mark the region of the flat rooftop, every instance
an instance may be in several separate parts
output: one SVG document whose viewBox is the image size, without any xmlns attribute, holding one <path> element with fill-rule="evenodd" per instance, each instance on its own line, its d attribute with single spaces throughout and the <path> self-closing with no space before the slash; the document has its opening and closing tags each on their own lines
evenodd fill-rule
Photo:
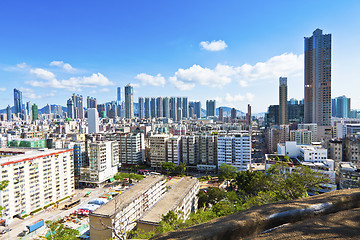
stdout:
<svg viewBox="0 0 360 240">
<path fill-rule="evenodd" d="M 144 179 L 133 186 L 122 194 L 116 196 L 114 199 L 103 205 L 92 213 L 91 215 L 102 215 L 108 217 L 114 214 L 115 212 L 115 203 L 118 203 L 117 204 L 116 208 L 119 209 L 123 208 L 123 207 L 132 202 L 135 197 L 142 194 L 145 191 L 152 185 L 160 181 L 166 179 L 162 176 L 149 176 Z"/>
<path fill-rule="evenodd" d="M 15 152 L 23 153 L 25 154 L 20 154 L 6 157 L 0 158 L 0 164 L 1 166 L 8 165 L 16 163 L 35 159 L 47 156 L 49 156 L 66 152 L 73 151 L 73 149 L 49 149 L 45 148 L 41 149 L 30 149 L 14 148 L 12 152 L 17 153 Z M 5 151 L 12 148 L 2 148 L 1 147 L 0 152 L 4 149 L 7 149 L 3 151 Z"/>
<path fill-rule="evenodd" d="M 165 193 L 164 197 L 155 204 L 139 221 L 157 223 L 161 221 L 162 215 L 166 215 L 170 211 L 177 207 L 181 201 L 186 195 L 193 187 L 198 180 L 196 178 L 184 177 L 178 182 L 166 193 Z"/>
</svg>

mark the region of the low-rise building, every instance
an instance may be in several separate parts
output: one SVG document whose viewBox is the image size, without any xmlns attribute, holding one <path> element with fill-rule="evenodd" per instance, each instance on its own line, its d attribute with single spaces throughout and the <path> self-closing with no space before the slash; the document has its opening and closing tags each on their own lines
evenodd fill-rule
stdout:
<svg viewBox="0 0 360 240">
<path fill-rule="evenodd" d="M 166 193 L 158 203 L 145 214 L 139 220 L 137 224 L 137 228 L 142 230 L 146 232 L 150 231 L 154 231 L 158 224 L 161 220 L 163 215 L 166 215 L 170 210 L 178 214 L 178 216 L 184 220 L 188 219 L 191 212 L 196 212 L 198 205 L 198 201 L 197 194 L 199 191 L 199 181 L 195 178 L 185 177 L 187 178 L 183 178 Z"/>
<path fill-rule="evenodd" d="M 117 235 L 125 238 L 127 232 L 131 230 L 136 226 L 136 222 L 143 216 L 143 214 L 153 207 L 162 197 L 166 190 L 166 179 L 162 176 L 150 176 L 136 184 L 122 194 L 117 196 L 111 201 L 97 209 L 89 215 L 90 233 L 90 239 L 99 240 L 106 240 L 114 238 Z"/>
</svg>

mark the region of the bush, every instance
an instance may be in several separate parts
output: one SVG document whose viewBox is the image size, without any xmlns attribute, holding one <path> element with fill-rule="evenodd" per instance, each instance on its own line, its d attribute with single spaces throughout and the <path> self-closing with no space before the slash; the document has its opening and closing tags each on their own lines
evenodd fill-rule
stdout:
<svg viewBox="0 0 360 240">
<path fill-rule="evenodd" d="M 39 208 L 35 210 L 30 213 L 31 215 L 41 211 L 43 208 Z"/>
</svg>

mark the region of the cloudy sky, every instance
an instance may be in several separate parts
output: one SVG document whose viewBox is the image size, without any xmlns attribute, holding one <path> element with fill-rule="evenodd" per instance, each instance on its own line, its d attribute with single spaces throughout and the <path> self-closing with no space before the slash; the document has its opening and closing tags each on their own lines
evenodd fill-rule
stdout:
<svg viewBox="0 0 360 240">
<path fill-rule="evenodd" d="M 130 83 L 134 85 L 136 103 L 139 96 L 187 96 L 191 99 L 202 101 L 204 108 L 206 99 L 217 99 L 217 106 L 229 106 L 245 111 L 249 102 L 253 107 L 253 112 L 265 112 L 269 104 L 278 104 L 278 80 L 280 76 L 288 76 L 289 98 L 303 99 L 303 37 L 310 36 L 317 27 L 332 35 L 332 97 L 344 95 L 352 98 L 352 108 L 360 109 L 359 81 L 360 43 L 360 1 L 354 1 L 214 1 L 210 0 L 190 1 L 150 1 L 146 0 L 124 1 L 111 0 L 107 1 L 0 1 L 0 108 L 5 108 L 8 104 L 13 105 L 13 87 L 22 90 L 24 100 L 36 103 L 41 107 L 47 103 L 66 105 L 66 100 L 74 93 L 97 98 L 100 103 L 116 99 L 116 87 Z"/>
</svg>

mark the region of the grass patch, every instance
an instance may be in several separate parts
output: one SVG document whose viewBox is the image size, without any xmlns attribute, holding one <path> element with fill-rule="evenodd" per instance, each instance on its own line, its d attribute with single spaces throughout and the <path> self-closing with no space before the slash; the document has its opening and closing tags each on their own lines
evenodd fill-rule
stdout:
<svg viewBox="0 0 360 240">
<path fill-rule="evenodd" d="M 34 214 L 41 211 L 43 208 L 39 208 L 35 210 L 30 213 L 30 214 Z"/>
<path fill-rule="evenodd" d="M 55 204 L 56 203 L 51 203 L 49 204 L 44 206 L 44 210 L 45 209 Z"/>
<path fill-rule="evenodd" d="M 57 201 L 57 202 L 61 202 L 69 198 L 70 198 L 70 196 L 66 196 L 68 197 L 65 197 Z"/>
</svg>

